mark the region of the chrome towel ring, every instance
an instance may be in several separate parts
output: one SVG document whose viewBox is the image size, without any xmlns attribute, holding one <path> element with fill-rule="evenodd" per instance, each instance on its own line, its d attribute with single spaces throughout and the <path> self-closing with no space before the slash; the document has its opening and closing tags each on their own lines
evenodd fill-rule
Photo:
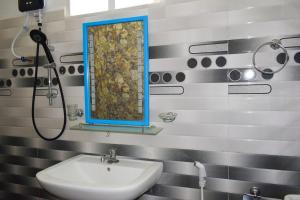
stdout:
<svg viewBox="0 0 300 200">
<path fill-rule="evenodd" d="M 264 43 L 257 48 L 253 54 L 252 61 L 254 68 L 260 72 L 264 74 L 268 74 L 271 75 L 279 72 L 285 68 L 286 67 L 289 60 L 289 55 L 287 49 L 282 45 L 281 40 L 280 40 L 275 39 L 270 42 L 268 42 Z M 256 60 L 256 56 L 260 49 L 265 46 L 269 46 L 268 45 L 273 49 L 275 50 L 280 49 L 282 49 L 284 54 L 286 55 L 285 61 L 281 67 L 277 70 L 271 72 L 265 71 L 257 66 Z"/>
</svg>

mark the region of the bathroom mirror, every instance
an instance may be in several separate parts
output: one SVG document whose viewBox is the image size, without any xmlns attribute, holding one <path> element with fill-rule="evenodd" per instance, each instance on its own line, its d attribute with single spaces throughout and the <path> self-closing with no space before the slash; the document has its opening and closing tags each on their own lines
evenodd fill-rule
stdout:
<svg viewBox="0 0 300 200">
<path fill-rule="evenodd" d="M 83 24 L 84 57 L 85 73 L 84 71 L 86 122 L 90 124 L 111 125 L 144 126 L 149 126 L 149 97 L 148 68 L 148 20 L 147 16 L 136 17 L 86 23 Z"/>
</svg>

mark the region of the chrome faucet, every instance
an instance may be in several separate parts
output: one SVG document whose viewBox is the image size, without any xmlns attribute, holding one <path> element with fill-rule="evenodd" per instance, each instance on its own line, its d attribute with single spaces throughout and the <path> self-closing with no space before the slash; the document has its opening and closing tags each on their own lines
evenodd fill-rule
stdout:
<svg viewBox="0 0 300 200">
<path fill-rule="evenodd" d="M 114 163 L 118 163 L 119 161 L 116 157 L 116 152 L 117 150 L 113 148 L 109 150 L 109 156 L 107 160 L 107 162 L 111 164 Z"/>
<path fill-rule="evenodd" d="M 100 157 L 102 158 L 100 158 L 102 163 L 106 162 L 110 164 L 114 163 L 118 163 L 119 161 L 116 157 L 116 149 L 113 148 L 109 150 L 109 155 L 104 155 Z"/>
</svg>

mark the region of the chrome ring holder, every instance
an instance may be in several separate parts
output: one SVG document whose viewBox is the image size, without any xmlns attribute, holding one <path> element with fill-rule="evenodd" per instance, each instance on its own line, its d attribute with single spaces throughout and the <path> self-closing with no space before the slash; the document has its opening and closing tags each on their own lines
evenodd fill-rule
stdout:
<svg viewBox="0 0 300 200">
<path fill-rule="evenodd" d="M 255 69 L 264 74 L 272 75 L 279 72 L 285 68 L 286 67 L 289 60 L 289 55 L 287 50 L 282 44 L 280 40 L 275 39 L 270 42 L 263 43 L 262 45 L 261 45 L 254 51 L 252 59 L 252 62 Z M 265 71 L 257 66 L 256 60 L 256 56 L 260 49 L 264 47 L 265 46 L 270 46 L 273 50 L 282 49 L 284 54 L 286 55 L 285 61 L 283 65 L 277 70 L 271 72 Z"/>
</svg>

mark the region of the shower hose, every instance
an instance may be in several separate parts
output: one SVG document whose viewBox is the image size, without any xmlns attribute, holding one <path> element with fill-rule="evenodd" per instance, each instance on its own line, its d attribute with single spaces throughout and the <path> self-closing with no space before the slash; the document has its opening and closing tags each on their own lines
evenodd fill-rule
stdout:
<svg viewBox="0 0 300 200">
<path fill-rule="evenodd" d="M 43 135 L 39 130 L 36 124 L 35 115 L 35 108 L 36 92 L 38 72 L 39 62 L 39 53 L 40 45 L 41 45 L 38 41 L 36 50 L 35 67 L 35 71 L 34 82 L 32 100 L 32 120 L 33 126 L 37 134 L 43 139 L 47 141 L 52 141 L 56 140 L 61 137 L 65 130 L 66 126 L 67 118 L 65 102 L 64 96 L 61 83 L 59 77 L 58 73 L 55 67 L 53 68 L 58 84 L 62 102 L 64 119 L 63 122 L 63 126 L 61 130 L 57 136 L 52 138 L 48 138 Z M 48 59 L 49 61 L 49 56 Z"/>
</svg>

